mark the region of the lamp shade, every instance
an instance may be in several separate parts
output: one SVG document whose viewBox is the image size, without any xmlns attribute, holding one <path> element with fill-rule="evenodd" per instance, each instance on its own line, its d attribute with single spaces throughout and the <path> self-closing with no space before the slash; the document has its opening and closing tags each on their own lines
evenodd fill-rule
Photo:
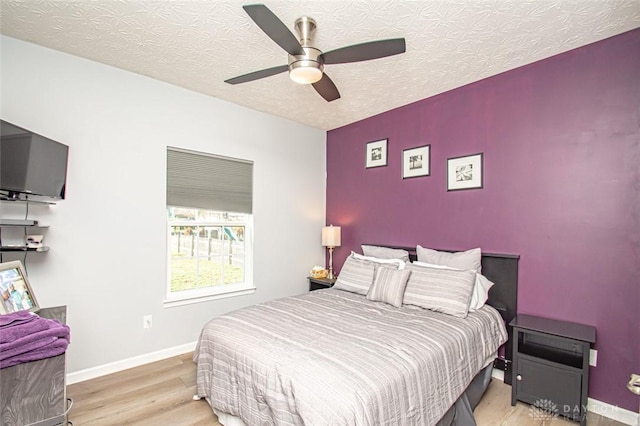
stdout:
<svg viewBox="0 0 640 426">
<path fill-rule="evenodd" d="M 341 244 L 341 227 L 330 225 L 332 226 L 322 227 L 322 245 L 326 247 L 339 247 Z"/>
</svg>

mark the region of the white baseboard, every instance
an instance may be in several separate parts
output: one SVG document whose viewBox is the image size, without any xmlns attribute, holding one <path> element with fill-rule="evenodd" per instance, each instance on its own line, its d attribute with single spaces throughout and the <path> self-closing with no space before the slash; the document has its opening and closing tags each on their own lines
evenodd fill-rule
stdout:
<svg viewBox="0 0 640 426">
<path fill-rule="evenodd" d="M 631 426 L 640 426 L 640 414 L 597 400 L 588 397 L 587 410 L 589 411 Z"/>
<path fill-rule="evenodd" d="M 504 381 L 504 371 L 496 368 L 493 368 L 492 373 L 492 378 L 494 378 L 497 380 Z"/>
<path fill-rule="evenodd" d="M 587 411 L 592 412 L 630 426 L 640 426 L 640 414 L 597 400 L 588 397 Z M 497 380 L 504 381 L 504 371 L 494 368 L 491 376 Z"/>
<path fill-rule="evenodd" d="M 186 344 L 150 353 L 137 356 L 91 368 L 67 374 L 67 384 L 72 384 L 88 380 L 128 369 L 190 352 L 195 350 L 196 341 Z"/>
</svg>

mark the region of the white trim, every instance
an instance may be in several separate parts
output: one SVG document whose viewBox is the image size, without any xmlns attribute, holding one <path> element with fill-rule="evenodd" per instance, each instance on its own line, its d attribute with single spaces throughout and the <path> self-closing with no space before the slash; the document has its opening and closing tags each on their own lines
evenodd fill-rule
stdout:
<svg viewBox="0 0 640 426">
<path fill-rule="evenodd" d="M 632 411 L 597 400 L 588 397 L 587 410 L 589 411 L 631 426 L 640 426 L 640 414 L 632 412 Z"/>
<path fill-rule="evenodd" d="M 184 298 L 171 300 L 167 300 L 163 302 L 163 307 L 168 308 L 213 300 L 246 295 L 254 293 L 256 290 L 255 286 L 250 288 L 241 289 L 234 291 L 227 291 L 223 293 L 195 296 Z"/>
<path fill-rule="evenodd" d="M 491 377 L 504 382 L 504 371 L 496 368 L 493 368 Z"/>
<path fill-rule="evenodd" d="M 67 374 L 67 383 L 68 385 L 88 380 L 102 376 L 114 373 L 153 362 L 184 354 L 195 350 L 197 341 L 192 342 L 166 349 L 121 360 L 95 367 L 90 368 Z"/>
<path fill-rule="evenodd" d="M 604 417 L 606 417 L 630 426 L 640 426 L 640 414 L 597 400 L 588 397 L 587 411 L 598 414 Z M 504 380 L 504 371 L 494 368 L 492 371 L 492 378 L 502 381 Z"/>
</svg>

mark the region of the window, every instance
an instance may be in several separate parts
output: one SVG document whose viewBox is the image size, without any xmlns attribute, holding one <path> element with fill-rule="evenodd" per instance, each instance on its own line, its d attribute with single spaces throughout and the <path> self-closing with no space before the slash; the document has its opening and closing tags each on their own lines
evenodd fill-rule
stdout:
<svg viewBox="0 0 640 426">
<path fill-rule="evenodd" d="M 248 275 L 247 266 L 247 253 L 250 252 L 251 230 L 251 215 L 204 210 L 169 207 L 168 212 L 170 250 L 170 277 L 169 290 L 170 294 L 189 292 L 194 295 L 204 293 L 217 293 L 221 290 L 227 292 L 233 285 L 244 284 Z"/>
<path fill-rule="evenodd" d="M 222 295 L 244 294 L 253 290 L 252 269 L 252 162 L 176 149 L 168 148 L 167 157 L 168 277 L 166 306 L 187 303 L 194 300 L 208 299 Z"/>
</svg>

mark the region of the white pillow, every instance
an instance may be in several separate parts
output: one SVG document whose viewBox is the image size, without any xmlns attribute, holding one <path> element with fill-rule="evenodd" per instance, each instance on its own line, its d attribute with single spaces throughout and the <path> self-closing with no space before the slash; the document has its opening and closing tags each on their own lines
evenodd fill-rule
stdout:
<svg viewBox="0 0 640 426">
<path fill-rule="evenodd" d="M 484 306 L 488 298 L 489 291 L 494 284 L 482 274 L 476 272 L 475 280 L 469 310 L 472 312 L 477 310 Z M 452 268 L 444 265 L 439 265 L 416 261 L 412 263 L 413 265 L 432 268 L 456 270 L 456 268 Z"/>
<path fill-rule="evenodd" d="M 399 259 L 405 262 L 409 262 L 409 255 L 408 251 L 401 249 L 395 249 L 386 247 L 366 245 L 361 245 L 362 250 L 364 255 L 377 258 L 390 259 Z"/>
<path fill-rule="evenodd" d="M 495 284 L 488 279 L 482 274 L 476 273 L 476 279 L 474 284 L 474 288 L 470 305 L 470 311 L 475 311 L 483 307 L 486 303 L 488 299 L 488 295 L 491 288 Z"/>
<path fill-rule="evenodd" d="M 481 249 L 477 248 L 461 252 L 456 252 L 452 253 L 439 251 L 426 248 L 418 245 L 416 249 L 417 257 L 418 261 L 433 264 L 447 266 L 462 270 L 472 270 L 479 273 L 481 272 Z"/>
<path fill-rule="evenodd" d="M 392 259 L 388 258 L 380 258 L 369 256 L 365 256 L 358 253 L 351 251 L 351 255 L 357 259 L 371 262 L 379 264 L 383 264 L 387 265 L 394 266 L 398 269 L 401 270 L 405 268 L 405 262 L 401 260 L 396 258 Z"/>
</svg>

